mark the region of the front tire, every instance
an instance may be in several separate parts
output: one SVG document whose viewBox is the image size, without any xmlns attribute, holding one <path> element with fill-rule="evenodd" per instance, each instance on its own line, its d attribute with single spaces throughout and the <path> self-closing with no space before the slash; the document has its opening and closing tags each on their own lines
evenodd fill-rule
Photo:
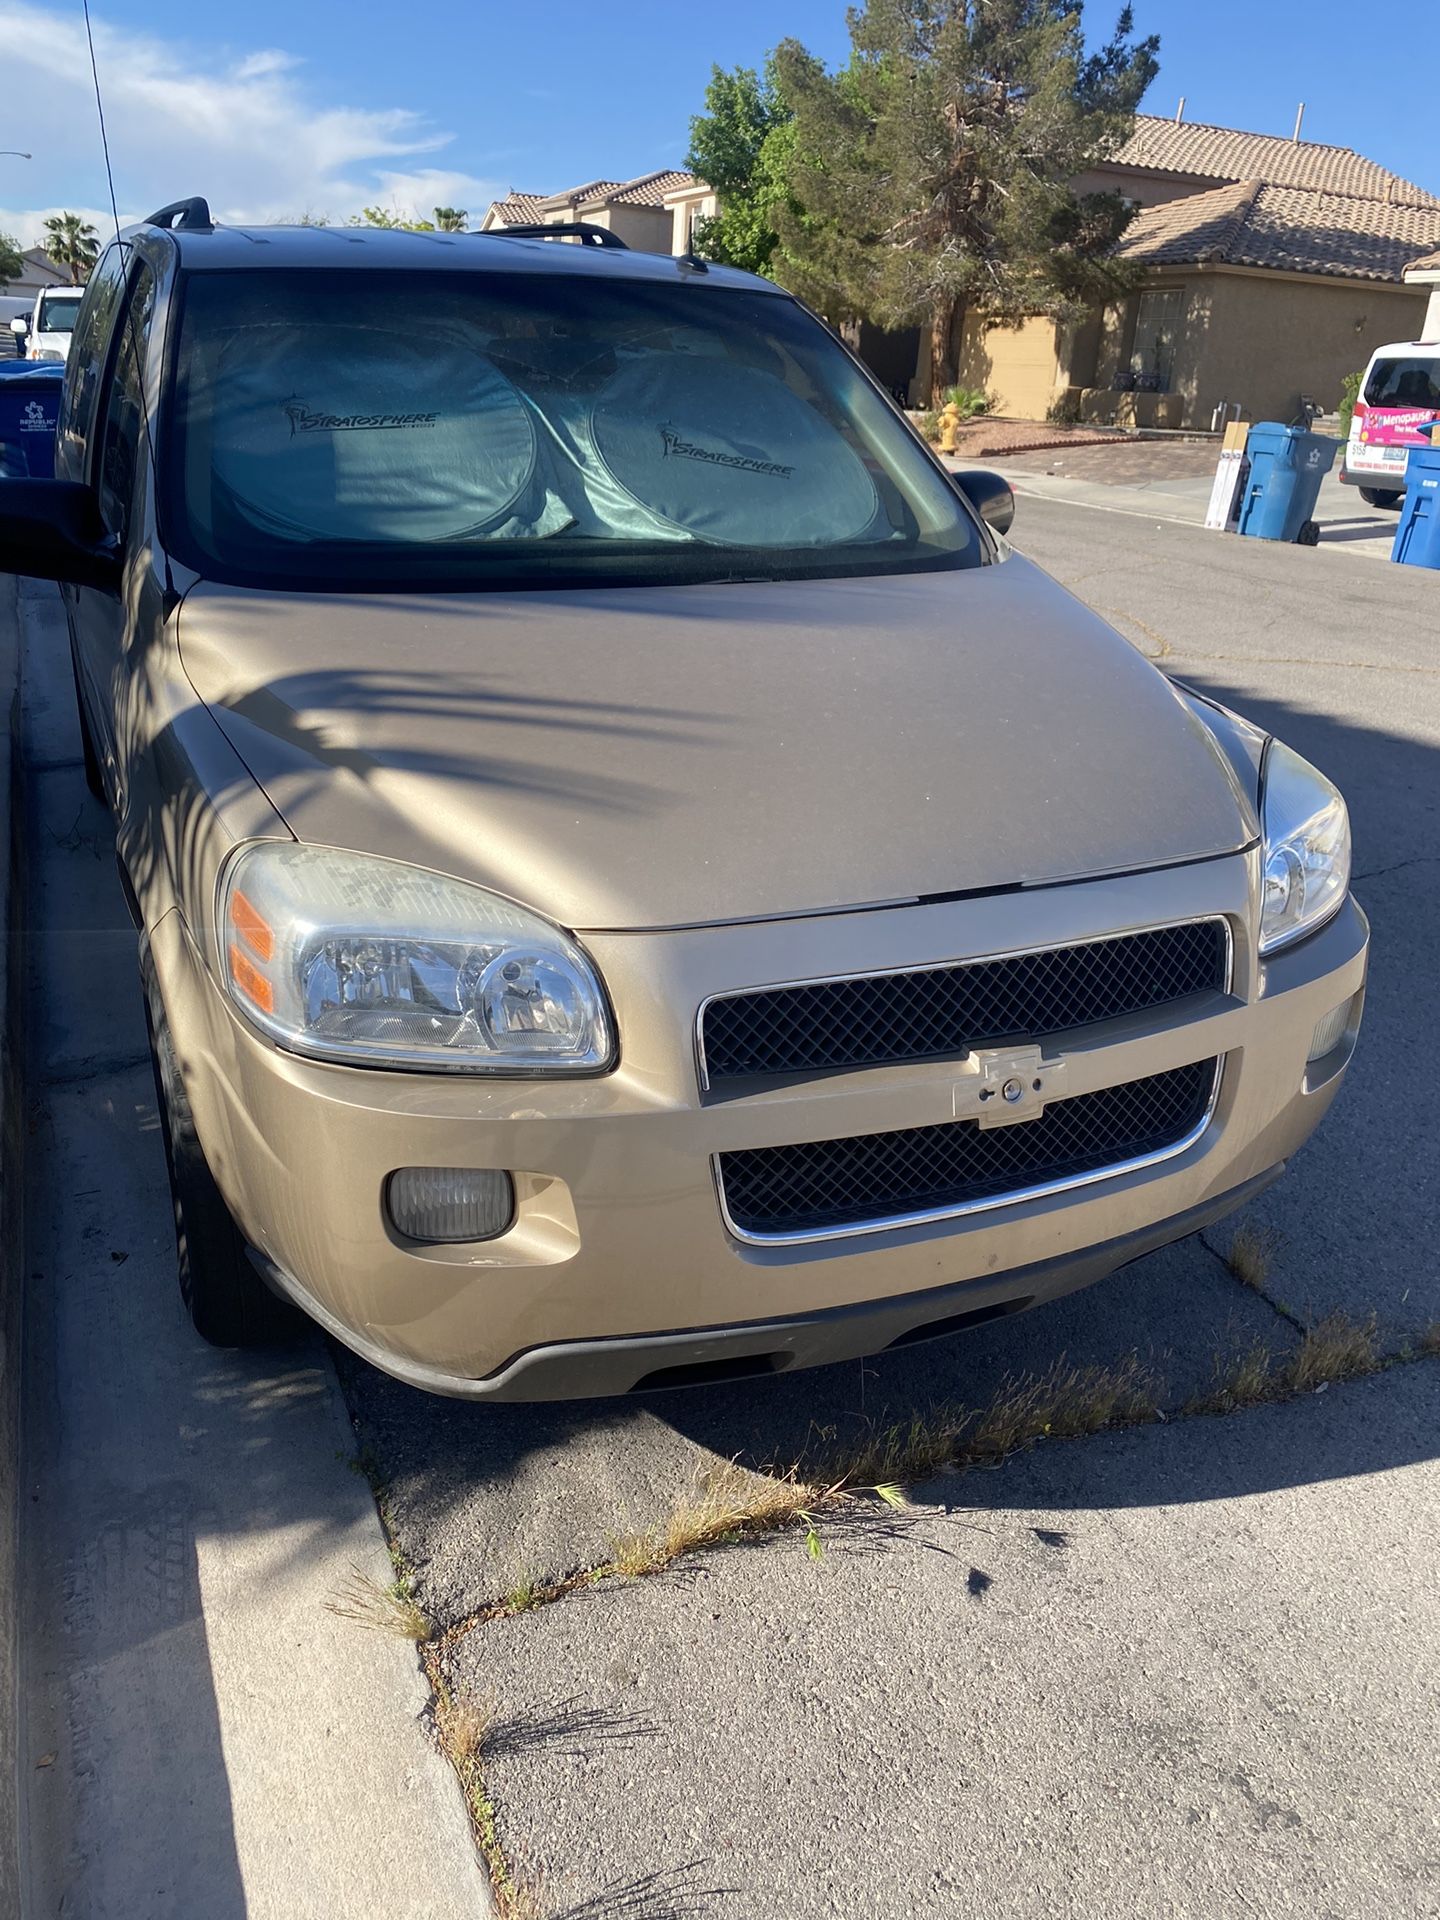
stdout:
<svg viewBox="0 0 1440 1920">
<path fill-rule="evenodd" d="M 172 1196 L 181 1297 L 196 1331 L 211 1345 L 228 1349 L 268 1345 L 294 1334 L 295 1312 L 270 1292 L 249 1262 L 244 1240 L 215 1181 L 198 1136 L 148 948 L 142 948 L 141 973 L 152 1063 Z"/>
<path fill-rule="evenodd" d="M 1358 486 L 1358 491 L 1362 500 L 1372 507 L 1387 509 L 1398 508 L 1405 497 L 1401 491 L 1363 486 Z"/>
</svg>

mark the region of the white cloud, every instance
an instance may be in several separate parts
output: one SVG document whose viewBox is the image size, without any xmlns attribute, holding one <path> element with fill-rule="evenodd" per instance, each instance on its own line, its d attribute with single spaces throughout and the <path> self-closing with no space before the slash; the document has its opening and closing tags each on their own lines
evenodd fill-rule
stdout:
<svg viewBox="0 0 1440 1920">
<path fill-rule="evenodd" d="M 206 50 L 116 28 L 96 17 L 94 35 L 121 218 L 191 193 L 205 193 L 217 218 L 237 222 L 297 217 L 305 212 L 342 220 L 368 203 L 399 204 L 427 215 L 435 203 L 480 209 L 505 191 L 502 183 L 439 167 L 408 169 L 395 163 L 443 150 L 454 138 L 408 108 L 361 109 L 325 102 L 306 81 L 300 62 L 282 49 L 264 48 L 236 57 L 209 56 Z M 52 9 L 20 0 L 0 0 L 0 44 L 5 48 L 7 136 L 34 153 L 33 162 L 3 161 L 6 200 L 16 200 L 23 180 L 44 201 L 88 208 L 102 234 L 111 223 L 94 215 L 108 200 L 83 21 L 78 8 Z M 53 206 L 0 210 L 0 229 L 36 245 L 44 216 Z"/>
</svg>

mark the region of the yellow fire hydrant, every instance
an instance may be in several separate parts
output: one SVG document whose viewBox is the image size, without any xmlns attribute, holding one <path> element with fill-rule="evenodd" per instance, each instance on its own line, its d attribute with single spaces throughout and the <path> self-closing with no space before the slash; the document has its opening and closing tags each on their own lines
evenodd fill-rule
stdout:
<svg viewBox="0 0 1440 1920">
<path fill-rule="evenodd" d="M 954 454 L 957 450 L 958 429 L 961 419 L 960 409 L 952 400 L 940 412 L 940 450 L 944 453 Z"/>
</svg>

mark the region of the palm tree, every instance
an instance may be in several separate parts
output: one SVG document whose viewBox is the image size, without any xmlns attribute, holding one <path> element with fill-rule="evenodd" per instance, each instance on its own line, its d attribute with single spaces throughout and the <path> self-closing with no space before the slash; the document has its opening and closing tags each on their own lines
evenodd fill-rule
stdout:
<svg viewBox="0 0 1440 1920">
<path fill-rule="evenodd" d="M 68 211 L 46 218 L 44 224 L 46 252 L 55 263 L 69 271 L 72 285 L 82 285 L 98 255 L 98 237 L 95 228 L 78 215 Z"/>
<path fill-rule="evenodd" d="M 437 207 L 433 209 L 436 228 L 441 231 L 450 232 L 465 231 L 468 223 L 468 211 L 451 207 Z"/>
</svg>

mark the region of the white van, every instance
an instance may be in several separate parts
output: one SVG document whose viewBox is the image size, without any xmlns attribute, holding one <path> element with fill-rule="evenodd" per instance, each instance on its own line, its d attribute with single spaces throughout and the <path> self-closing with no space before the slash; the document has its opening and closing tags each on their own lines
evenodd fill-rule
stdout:
<svg viewBox="0 0 1440 1920">
<path fill-rule="evenodd" d="M 84 289 L 79 287 L 43 288 L 36 294 L 26 349 L 26 358 L 33 361 L 66 361 L 73 330 Z"/>
<path fill-rule="evenodd" d="M 1406 466 L 1411 448 L 1431 444 L 1430 431 L 1440 419 L 1440 340 L 1395 343 L 1377 348 L 1367 366 L 1353 414 L 1340 478 L 1343 483 L 1358 486 L 1362 498 L 1375 507 L 1398 506 L 1404 498 Z"/>
</svg>

